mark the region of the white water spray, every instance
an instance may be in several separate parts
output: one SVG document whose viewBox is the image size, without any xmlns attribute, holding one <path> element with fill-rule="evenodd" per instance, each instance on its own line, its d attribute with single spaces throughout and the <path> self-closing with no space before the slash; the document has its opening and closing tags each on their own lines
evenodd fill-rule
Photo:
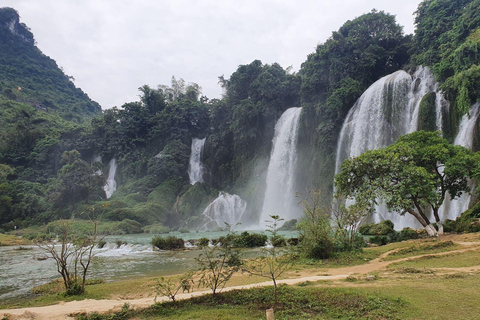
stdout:
<svg viewBox="0 0 480 320">
<path fill-rule="evenodd" d="M 465 114 L 460 122 L 459 131 L 454 141 L 454 144 L 462 146 L 466 148 L 472 149 L 475 129 L 480 112 L 480 105 L 477 103 L 471 107 L 469 114 Z M 454 200 L 450 200 L 448 193 L 445 200 L 445 202 L 438 212 L 442 220 L 449 219 L 454 220 L 467 210 L 471 199 L 471 195 L 467 193 L 462 193 L 462 195 Z"/>
<path fill-rule="evenodd" d="M 106 195 L 106 198 L 109 199 L 116 190 L 117 185 L 115 180 L 115 176 L 117 168 L 116 159 L 114 158 L 109 162 L 108 167 L 109 167 L 108 176 L 106 183 L 104 186 L 104 190 Z"/>
<path fill-rule="evenodd" d="M 201 157 L 203 150 L 206 138 L 201 139 L 193 138 L 192 141 L 188 172 L 191 184 L 193 185 L 198 182 L 203 182 L 203 165 L 201 161 Z"/>
<path fill-rule="evenodd" d="M 222 228 L 226 226 L 225 222 L 232 226 L 234 226 L 240 222 L 243 215 L 246 209 L 247 203 L 243 200 L 237 195 L 232 195 L 224 192 L 220 192 L 218 197 L 211 203 L 207 207 L 202 214 L 205 221 L 204 225 L 202 229 L 211 230 L 219 227 Z"/>
<path fill-rule="evenodd" d="M 298 218 L 301 214 L 295 202 L 295 192 L 294 188 L 297 157 L 297 141 L 299 122 L 301 112 L 301 108 L 290 108 L 285 111 L 276 123 L 272 150 L 267 172 L 266 188 L 263 206 L 261 214 L 259 218 L 259 225 L 264 228 L 266 227 L 266 220 L 270 220 L 270 215 L 277 215 L 287 221 L 294 218 Z"/>
</svg>

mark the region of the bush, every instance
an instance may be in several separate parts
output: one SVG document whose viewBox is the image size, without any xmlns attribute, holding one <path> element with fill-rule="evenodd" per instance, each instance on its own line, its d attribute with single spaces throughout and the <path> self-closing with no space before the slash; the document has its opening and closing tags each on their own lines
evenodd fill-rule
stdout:
<svg viewBox="0 0 480 320">
<path fill-rule="evenodd" d="M 286 241 L 285 237 L 284 237 L 280 235 L 273 235 L 270 240 L 271 244 L 275 247 L 282 247 L 286 245 Z"/>
<path fill-rule="evenodd" d="M 461 216 L 456 219 L 455 224 L 456 226 L 455 231 L 460 233 L 465 232 L 480 232 L 480 202 L 475 204 L 472 208 L 464 212 Z"/>
<path fill-rule="evenodd" d="M 329 237 L 324 237 L 326 238 L 318 239 L 316 243 L 308 248 L 308 251 L 305 252 L 307 257 L 307 258 L 316 259 L 326 259 L 330 257 L 334 250 L 334 245 L 332 239 Z"/>
<path fill-rule="evenodd" d="M 151 244 L 155 247 L 161 250 L 169 250 L 180 249 L 184 248 L 184 240 L 180 238 L 178 238 L 174 236 L 169 236 L 165 238 L 164 238 L 160 236 L 155 236 L 157 237 L 152 238 Z"/>
<path fill-rule="evenodd" d="M 384 220 L 379 223 L 375 224 L 367 224 L 363 225 L 359 228 L 359 232 L 363 235 L 389 235 L 395 233 L 394 226 L 394 224 L 389 220 Z"/>
<path fill-rule="evenodd" d="M 369 240 L 370 243 L 380 245 L 385 245 L 389 243 L 390 241 L 389 237 L 382 235 L 374 235 L 376 236 L 372 236 Z"/>
<path fill-rule="evenodd" d="M 259 247 L 264 246 L 268 238 L 267 235 L 262 234 L 254 233 L 251 234 L 246 231 L 245 231 L 240 234 L 240 235 L 235 237 L 233 244 L 235 247 L 250 248 Z"/>
<path fill-rule="evenodd" d="M 134 220 L 128 219 L 124 219 L 118 226 L 118 228 L 128 234 L 142 233 L 143 231 L 141 226 L 140 223 Z"/>
<path fill-rule="evenodd" d="M 398 234 L 399 236 L 397 241 L 402 241 L 412 239 L 418 239 L 419 237 L 419 235 L 417 231 L 411 228 L 408 227 L 404 227 Z"/>
<path fill-rule="evenodd" d="M 201 247 L 206 246 L 208 246 L 209 242 L 209 239 L 204 237 L 204 238 L 199 239 L 197 243 L 197 245 Z"/>
<path fill-rule="evenodd" d="M 97 248 L 101 249 L 105 247 L 106 243 L 106 241 L 102 239 L 103 240 L 98 241 L 97 246 Z"/>
</svg>

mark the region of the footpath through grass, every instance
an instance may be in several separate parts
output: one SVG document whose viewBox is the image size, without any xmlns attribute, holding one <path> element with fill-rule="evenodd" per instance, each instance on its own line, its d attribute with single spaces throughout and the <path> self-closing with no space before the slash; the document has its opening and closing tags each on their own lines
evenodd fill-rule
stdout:
<svg viewBox="0 0 480 320">
<path fill-rule="evenodd" d="M 396 319 L 398 314 L 404 309 L 405 305 L 401 300 L 377 297 L 373 295 L 356 293 L 346 289 L 316 288 L 281 285 L 278 294 L 279 299 L 278 304 L 275 308 L 275 319 L 282 319 L 382 319 Z M 115 315 L 102 315 L 94 314 L 80 316 L 76 319 L 88 320 L 97 319 L 110 319 L 121 316 L 127 319 L 133 318 L 138 319 L 261 319 L 265 317 L 265 310 L 273 307 L 273 287 L 267 287 L 244 290 L 238 290 L 212 295 L 207 295 L 177 302 L 158 303 L 147 309 L 136 311 L 130 310 L 126 307 L 119 313 Z"/>
</svg>

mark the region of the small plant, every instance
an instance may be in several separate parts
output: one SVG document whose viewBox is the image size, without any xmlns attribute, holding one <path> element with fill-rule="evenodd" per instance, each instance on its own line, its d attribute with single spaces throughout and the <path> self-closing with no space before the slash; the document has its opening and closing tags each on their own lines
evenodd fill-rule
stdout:
<svg viewBox="0 0 480 320">
<path fill-rule="evenodd" d="M 104 248 L 107 242 L 106 241 L 102 239 L 102 240 L 99 241 L 97 245 L 97 248 L 101 249 Z"/>
<path fill-rule="evenodd" d="M 175 298 L 177 294 L 181 289 L 184 292 L 190 292 L 193 288 L 194 282 L 192 278 L 193 276 L 193 272 L 189 272 L 179 277 L 173 277 L 165 279 L 164 277 L 158 278 L 154 287 L 156 295 L 155 298 L 155 302 L 157 296 L 160 295 L 165 296 L 171 299 L 174 303 L 176 302 Z"/>
<path fill-rule="evenodd" d="M 356 282 L 359 280 L 354 276 L 350 275 L 348 276 L 347 276 L 345 280 L 348 282 Z"/>
<path fill-rule="evenodd" d="M 277 292 L 278 294 L 277 285 L 277 280 L 284 272 L 291 268 L 293 263 L 292 256 L 278 249 L 273 245 L 264 247 L 263 255 L 257 259 L 251 260 L 246 264 L 244 265 L 243 270 L 249 273 L 249 274 L 267 278 L 273 280 L 274 290 L 274 305 L 277 306 L 278 301 Z M 282 219 L 277 215 L 270 215 L 272 220 L 268 220 L 265 222 L 269 223 L 267 231 L 271 233 L 270 241 L 278 237 L 278 226 Z"/>
<path fill-rule="evenodd" d="M 230 279 L 234 273 L 238 271 L 242 263 L 239 250 L 233 247 L 233 241 L 234 237 L 231 225 L 226 223 L 227 228 L 230 230 L 228 234 L 219 241 L 220 245 L 208 246 L 201 246 L 201 252 L 196 259 L 200 268 L 201 276 L 198 282 L 199 286 L 204 286 L 210 288 L 214 296 L 220 288 L 221 290 Z"/>
<path fill-rule="evenodd" d="M 126 245 L 127 243 L 121 240 L 116 240 L 115 243 L 116 243 L 116 247 L 119 249 L 122 245 Z"/>
</svg>

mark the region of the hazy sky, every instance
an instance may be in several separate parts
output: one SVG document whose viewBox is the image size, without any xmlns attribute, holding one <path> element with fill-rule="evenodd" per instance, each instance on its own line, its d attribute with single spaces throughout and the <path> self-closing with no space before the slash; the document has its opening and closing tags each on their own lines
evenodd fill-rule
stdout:
<svg viewBox="0 0 480 320">
<path fill-rule="evenodd" d="M 370 11 L 374 8 L 396 15 L 398 23 L 403 26 L 405 33 L 413 33 L 413 14 L 421 0 L 415 0 L 294 0 L 75 0 L 0 0 L 0 7 L 7 6 L 15 8 L 19 12 L 21 21 L 31 28 L 40 49 L 45 54 L 56 60 L 66 73 L 76 79 L 75 83 L 105 109 L 138 99 L 138 87 L 147 84 L 154 87 L 160 84 L 170 85 L 172 76 L 197 83 L 203 88 L 202 93 L 210 98 L 220 98 L 222 89 L 218 86 L 218 76 L 224 75 L 228 79 L 239 65 L 258 59 L 265 64 L 277 62 L 285 68 L 292 66 L 296 72 L 309 54 L 313 52 L 317 44 L 322 43 L 345 22 Z"/>
</svg>

